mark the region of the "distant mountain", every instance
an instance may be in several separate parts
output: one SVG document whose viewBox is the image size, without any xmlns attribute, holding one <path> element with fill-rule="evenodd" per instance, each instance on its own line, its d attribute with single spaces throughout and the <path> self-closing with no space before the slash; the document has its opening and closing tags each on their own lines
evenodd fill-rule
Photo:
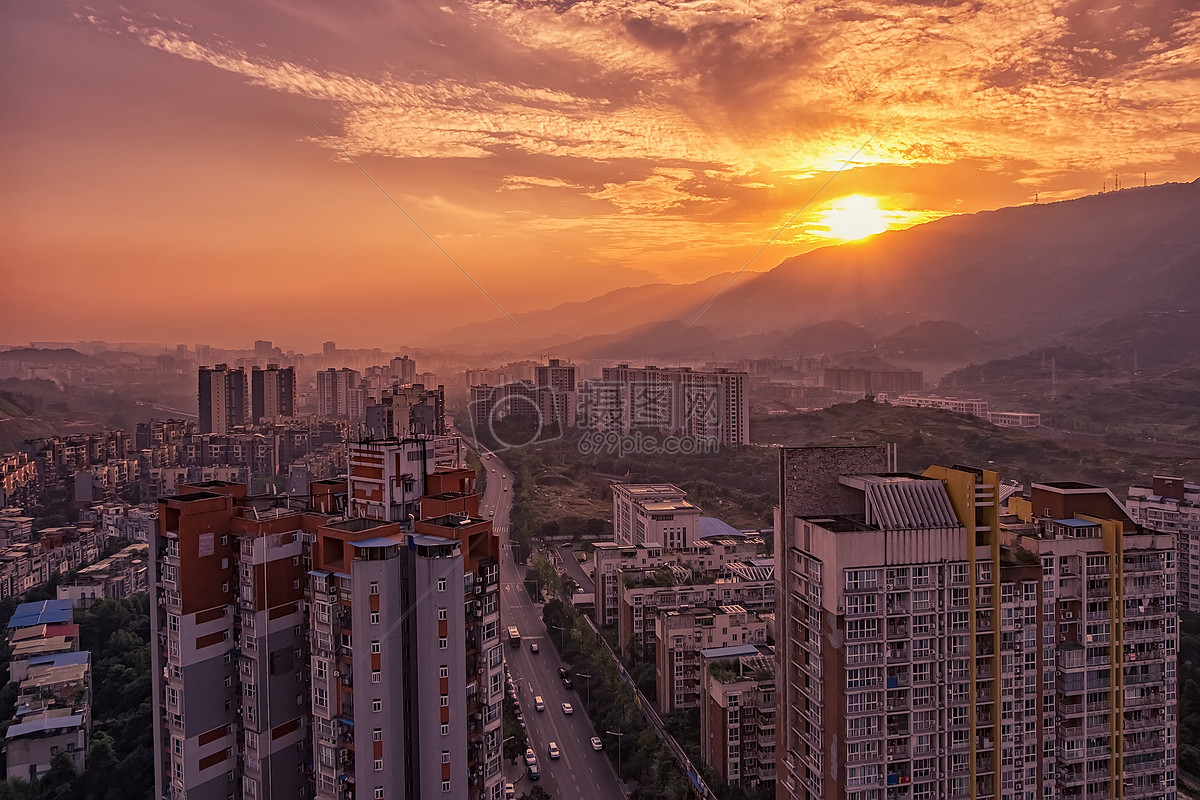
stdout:
<svg viewBox="0 0 1200 800">
<path fill-rule="evenodd" d="M 1049 342 L 1066 330 L 1136 312 L 1200 307 L 1200 181 L 1119 191 L 1051 204 L 1031 205 L 953 217 L 794 257 L 774 269 L 731 288 L 701 318 L 712 329 L 739 332 L 789 327 L 835 318 L 863 323 L 898 312 L 911 312 L 918 318 L 960 322 L 990 339 L 1017 338 L 1032 343 Z"/>
<path fill-rule="evenodd" d="M 575 356 L 574 350 L 562 351 L 563 345 L 592 337 L 625 332 L 646 324 L 683 319 L 686 310 L 700 307 L 718 293 L 729 280 L 731 274 L 720 274 L 692 284 L 654 284 L 618 289 L 587 301 L 565 303 L 550 309 L 513 315 L 512 320 L 502 317 L 456 328 L 439 337 L 438 347 L 459 347 L 478 351 L 483 342 L 490 348 L 510 348 L 529 352 L 554 347 L 565 355 Z M 525 333 L 512 323 L 514 319 Z"/>
<path fill-rule="evenodd" d="M 988 354 L 994 349 L 989 342 L 975 331 L 957 322 L 931 320 L 907 327 L 878 341 L 875 345 L 875 355 L 881 358 L 909 362 L 963 362 Z"/>
<path fill-rule="evenodd" d="M 69 348 L 52 349 L 30 348 L 26 347 L 0 351 L 0 362 L 9 362 L 14 361 L 23 362 L 29 365 L 48 366 L 62 366 L 92 364 L 96 363 L 94 358 Z"/>
<path fill-rule="evenodd" d="M 802 327 L 794 330 L 781 338 L 775 346 L 775 354 L 782 356 L 798 356 L 837 355 L 845 352 L 870 349 L 874 344 L 874 337 L 864 328 L 843 320 L 832 320 Z"/>
<path fill-rule="evenodd" d="M 904 321 L 938 320 L 898 334 L 884 345 L 897 358 L 921 350 L 920 360 L 936 357 L 962 362 L 1058 344 L 1061 337 L 1083 326 L 1097 326 L 1131 314 L 1186 309 L 1200 311 L 1200 181 L 1123 190 L 1063 202 L 1022 206 L 952 217 L 792 257 L 768 272 L 742 276 L 695 321 L 723 339 L 751 343 L 756 351 L 770 350 L 776 334 L 787 351 L 817 352 L 782 333 L 839 320 L 882 333 Z M 691 320 L 729 279 L 726 274 L 686 286 L 654 285 L 619 290 L 584 303 L 569 303 L 550 310 L 520 315 L 517 319 L 537 340 L 578 341 L 602 333 L 638 337 L 633 329 L 650 323 Z M 451 337 L 463 343 L 527 341 L 503 318 L 458 329 Z M 821 351 L 852 350 L 863 345 L 861 335 L 846 328 L 854 342 L 822 342 Z M 723 348 L 700 337 L 696 358 Z M 946 341 L 946 322 L 965 326 Z M 979 346 L 1003 343 L 1003 352 L 988 353 Z M 1197 316 L 1175 321 L 1194 331 Z"/>
</svg>

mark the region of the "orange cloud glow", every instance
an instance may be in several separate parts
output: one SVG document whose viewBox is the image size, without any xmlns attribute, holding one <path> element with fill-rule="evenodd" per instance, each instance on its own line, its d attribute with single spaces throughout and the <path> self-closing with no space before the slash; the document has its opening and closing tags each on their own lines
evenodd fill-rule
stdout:
<svg viewBox="0 0 1200 800">
<path fill-rule="evenodd" d="M 742 268 L 765 241 L 773 244 L 748 268 L 765 271 L 787 257 L 880 225 L 898 229 L 945 215 L 1095 192 L 1115 173 L 1132 182 L 1194 179 L 1200 166 L 1200 13 L 1170 1 L 1086 3 L 994 0 L 958 4 L 864 0 L 830 3 L 651 0 L 564 2 L 465 0 L 440 6 L 363 0 L 336 7 L 310 0 L 185 5 L 149 0 L 88 5 L 49 0 L 13 10 L 0 50 L 9 123 L 0 133 L 7 188 L 0 202 L 8 227 L 0 240 L 0 343 L 77 336 L 237 343 L 266 333 L 308 348 L 328 337 L 349 343 L 436 342 L 436 331 L 497 314 L 495 303 L 514 313 L 653 281 L 693 281 Z M 837 212 L 836 199 L 877 197 L 879 213 L 865 207 Z"/>
</svg>

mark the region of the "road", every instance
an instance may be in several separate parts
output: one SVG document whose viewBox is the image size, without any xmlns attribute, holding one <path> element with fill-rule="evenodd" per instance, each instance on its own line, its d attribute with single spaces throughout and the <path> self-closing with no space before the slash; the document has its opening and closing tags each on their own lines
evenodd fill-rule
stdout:
<svg viewBox="0 0 1200 800">
<path fill-rule="evenodd" d="M 558 675 L 559 662 L 556 649 L 548 640 L 548 635 L 559 635 L 558 631 L 547 631 L 541 619 L 541 606 L 531 601 L 522 584 L 522 574 L 514 564 L 508 541 L 508 522 L 512 499 L 512 475 L 495 455 L 481 453 L 481 459 L 488 472 L 486 491 L 481 503 L 481 514 L 494 513 L 493 522 L 501 542 L 501 627 L 517 626 L 523 638 L 520 649 L 504 647 L 508 669 L 517 688 L 531 746 L 537 755 L 541 771 L 540 784 L 553 797 L 563 800 L 615 800 L 624 794 L 605 752 L 592 750 L 589 739 L 596 734 L 582 706 L 582 697 L 564 687 Z M 515 784 L 518 798 L 536 785 L 521 769 L 505 762 L 505 772 Z M 546 750 L 550 741 L 558 744 L 562 756 L 556 760 L 550 759 Z M 573 704 L 576 713 L 567 717 L 560 708 L 563 701 Z M 546 707 L 544 712 L 535 711 L 534 696 L 543 696 Z M 606 747 L 616 747 L 615 738 L 600 734 Z M 530 643 L 538 642 L 540 653 L 530 652 Z"/>
</svg>

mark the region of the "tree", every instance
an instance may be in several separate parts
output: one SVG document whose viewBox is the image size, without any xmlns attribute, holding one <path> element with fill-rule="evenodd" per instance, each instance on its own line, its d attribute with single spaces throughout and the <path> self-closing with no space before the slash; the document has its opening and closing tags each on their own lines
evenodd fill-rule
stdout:
<svg viewBox="0 0 1200 800">
<path fill-rule="evenodd" d="M 534 786 L 526 793 L 521 796 L 521 800 L 553 800 L 546 790 L 540 786 Z"/>
<path fill-rule="evenodd" d="M 118 767 L 118 761 L 114 750 L 112 737 L 103 731 L 98 731 L 93 737 L 86 756 L 85 771 L 82 782 L 86 790 L 86 796 L 95 800 L 106 800 L 109 794 L 113 779 Z"/>
<path fill-rule="evenodd" d="M 41 779 L 43 795 L 48 800 L 71 800 L 78 796 L 77 785 L 79 779 L 74 764 L 66 750 L 58 750 L 51 759 L 50 769 Z"/>
</svg>

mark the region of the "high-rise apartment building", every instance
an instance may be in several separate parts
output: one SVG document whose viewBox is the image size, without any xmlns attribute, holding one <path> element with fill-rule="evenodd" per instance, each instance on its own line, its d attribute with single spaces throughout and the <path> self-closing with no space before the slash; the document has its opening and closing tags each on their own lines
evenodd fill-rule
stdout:
<svg viewBox="0 0 1200 800">
<path fill-rule="evenodd" d="M 781 489 L 776 528 L 779 710 L 776 795 L 780 798 L 1120 798 L 1174 799 L 1174 549 L 1170 536 L 1141 532 L 1106 489 L 1071 482 L 1034 484 L 1027 499 L 1009 498 L 1013 515 L 1001 517 L 999 476 L 983 469 L 930 467 L 922 476 L 892 472 L 885 447 L 784 449 L 781 453 Z"/>
<path fill-rule="evenodd" d="M 361 387 L 362 381 L 361 372 L 348 368 L 331 368 L 316 372 L 318 415 L 325 417 L 345 417 L 353 419 L 360 418 L 365 414 L 365 393 Z"/>
<path fill-rule="evenodd" d="M 576 369 L 574 365 L 564 363 L 559 359 L 549 359 L 547 365 L 539 365 L 535 367 L 535 385 L 540 388 L 549 388 L 563 392 L 574 392 L 576 388 Z"/>
<path fill-rule="evenodd" d="M 654 366 L 635 368 L 622 364 L 602 370 L 602 383 L 626 390 L 615 394 L 606 392 L 605 404 L 621 399 L 628 404 L 628 410 L 617 409 L 614 417 L 629 428 L 653 428 L 672 435 L 710 440 L 720 444 L 749 445 L 749 404 L 746 373 L 721 369 L 700 372 L 687 367 L 661 368 Z M 589 419 L 587 424 L 592 427 L 611 426 L 612 420 L 596 421 Z"/>
<path fill-rule="evenodd" d="M 1170 476 L 1154 476 L 1151 485 L 1132 485 L 1125 501 L 1133 519 L 1145 528 L 1176 535 L 1178 550 L 1178 601 L 1180 609 L 1200 614 L 1200 485 L 1186 482 L 1183 478 Z"/>
<path fill-rule="evenodd" d="M 756 614 L 739 605 L 726 604 L 711 609 L 701 608 L 667 611 L 658 614 L 655 619 L 655 642 L 656 692 L 658 708 L 662 713 L 699 706 L 702 692 L 701 683 L 700 654 L 701 650 L 742 645 L 766 645 L 766 623 Z"/>
<path fill-rule="evenodd" d="M 355 517 L 320 529 L 314 550 L 312 579 L 313 687 L 313 724 L 317 798 L 342 800 L 350 790 L 372 798 L 473 798 L 499 800 L 503 791 L 501 764 L 501 702 L 504 690 L 498 603 L 498 545 L 487 520 L 455 515 L 416 522 L 414 531 L 404 532 L 399 523 Z"/>
<path fill-rule="evenodd" d="M 391 359 L 390 364 L 390 369 L 391 375 L 403 384 L 411 384 L 416 382 L 417 369 L 415 360 L 406 355 Z"/>
<path fill-rule="evenodd" d="M 618 545 L 638 545 L 657 544 L 669 550 L 678 550 L 691 547 L 700 537 L 699 525 L 700 509 L 686 500 L 686 492 L 672 484 L 612 484 L 614 540 Z"/>
<path fill-rule="evenodd" d="M 256 424 L 295 416 L 295 367 L 280 368 L 277 364 L 269 364 L 265 370 L 254 366 L 251 375 L 251 421 Z"/>
<path fill-rule="evenodd" d="M 198 390 L 200 433 L 210 433 L 227 434 L 234 427 L 247 424 L 247 403 L 249 394 L 245 370 L 241 368 L 231 368 L 226 364 L 217 364 L 214 368 L 200 367 L 198 373 Z"/>
<path fill-rule="evenodd" d="M 306 583 L 305 541 L 326 519 L 325 515 L 287 508 L 291 501 L 246 500 L 244 485 L 214 481 L 180 488 L 181 494 L 160 500 L 157 534 L 150 540 L 154 602 L 151 625 L 158 646 L 152 648 L 156 797 L 177 800 L 226 800 L 230 795 L 248 799 L 310 796 L 305 766 L 309 761 L 307 646 L 303 591 Z"/>
<path fill-rule="evenodd" d="M 703 759 L 727 783 L 748 788 L 775 780 L 777 706 L 775 686 L 775 656 L 766 646 L 735 645 L 721 648 L 705 648 L 700 651 L 699 672 L 701 676 L 700 711 L 700 740 Z"/>
<path fill-rule="evenodd" d="M 460 439 L 456 436 L 374 440 L 352 443 L 348 446 L 349 475 L 349 503 L 351 516 L 403 523 L 419 518 L 421 502 L 424 497 L 446 491 L 474 494 L 475 470 L 463 467 L 465 456 Z M 439 491 L 430 491 L 435 482 Z"/>
<path fill-rule="evenodd" d="M 431 435 L 435 436 L 446 435 L 444 387 L 439 386 L 435 389 L 427 389 L 421 383 L 408 386 L 397 386 L 384 391 L 378 403 L 368 400 L 365 412 L 365 422 L 368 439 L 406 438 L 412 436 Z"/>
</svg>

